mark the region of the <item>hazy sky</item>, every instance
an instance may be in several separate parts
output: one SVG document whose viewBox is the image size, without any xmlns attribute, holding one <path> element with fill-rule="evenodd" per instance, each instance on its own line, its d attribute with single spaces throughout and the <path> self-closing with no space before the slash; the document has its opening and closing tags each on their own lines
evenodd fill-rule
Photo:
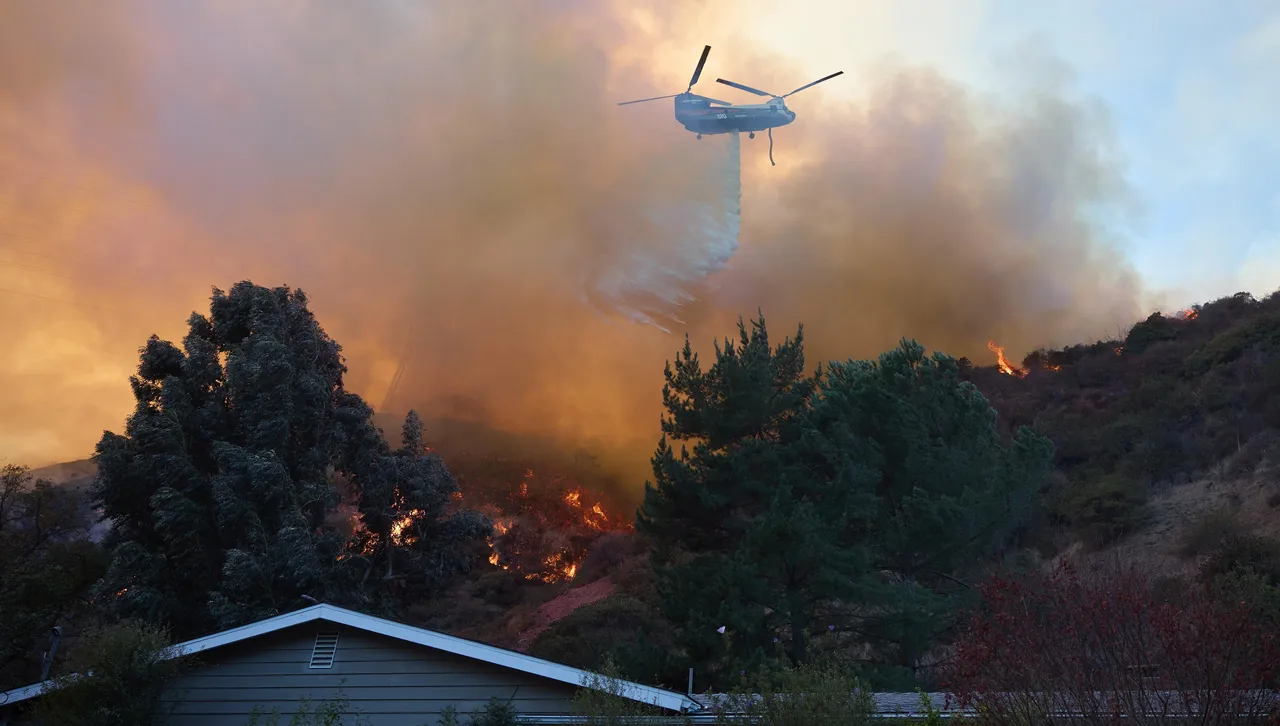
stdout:
<svg viewBox="0 0 1280 726">
<path fill-rule="evenodd" d="M 1034 3 L 1015 0 L 861 0 L 854 2 L 799 0 L 785 3 L 751 0 L 737 19 L 751 36 L 793 59 L 815 78 L 830 68 L 857 68 L 887 55 L 942 67 L 948 75 L 984 87 L 1000 88 L 1010 82 L 1010 52 L 1030 44 L 1053 56 L 1078 89 L 1103 101 L 1142 211 L 1125 240 L 1130 259 L 1152 288 L 1171 291 L 1171 300 L 1193 302 L 1246 289 L 1259 294 L 1280 288 L 1280 79 L 1280 3 L 1258 0 L 1217 3 L 1206 0 L 1046 0 Z M 834 82 L 828 94 L 853 89 L 857 78 Z"/>
<path fill-rule="evenodd" d="M 642 451 L 657 437 L 662 368 L 687 333 L 704 353 L 743 316 L 763 308 L 777 336 L 805 323 L 811 361 L 876 355 L 904 336 L 984 362 L 993 338 L 1012 355 L 1114 335 L 1141 317 L 1245 289 L 1262 295 L 1280 286 L 1280 85 L 1267 77 L 1280 63 L 1280 3 L 1255 1 L 701 0 L 529 0 L 353 3 L 346 0 L 10 0 L 0 3 L 0 460 L 38 464 L 87 456 L 104 429 L 118 430 L 132 405 L 128 379 L 148 334 L 179 340 L 190 311 L 206 310 L 210 288 L 244 280 L 305 288 L 323 325 L 345 347 L 349 386 L 378 405 L 407 360 L 394 405 L 580 443 Z M 703 43 L 715 47 L 699 90 L 737 103 L 756 99 L 714 83 L 717 75 L 780 93 L 839 69 L 846 75 L 787 101 L 800 119 L 777 134 L 773 168 L 764 137 L 741 143 L 741 176 L 725 139 L 695 140 L 672 121 L 670 102 L 618 108 L 617 101 L 683 90 Z"/>
</svg>

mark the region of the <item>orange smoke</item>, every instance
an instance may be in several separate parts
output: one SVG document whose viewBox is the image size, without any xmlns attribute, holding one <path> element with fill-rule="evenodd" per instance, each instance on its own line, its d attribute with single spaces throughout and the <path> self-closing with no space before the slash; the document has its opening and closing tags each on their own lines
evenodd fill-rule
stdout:
<svg viewBox="0 0 1280 726">
<path fill-rule="evenodd" d="M 96 12 L 57 2 L 0 3 L 0 406 L 0 458 L 34 464 L 87 457 L 103 429 L 118 430 L 133 405 L 128 380 L 147 335 L 180 340 L 190 311 L 207 309 L 209 287 L 243 280 L 300 287 L 349 360 L 348 386 L 379 407 L 474 422 L 595 452 L 634 497 L 646 476 L 661 407 L 662 369 L 687 332 L 703 354 L 743 316 L 762 307 L 777 338 L 805 322 L 808 363 L 879 354 L 905 335 L 955 355 L 982 356 L 981 341 L 997 335 L 1012 351 L 1077 342 L 1138 319 L 1141 285 L 1096 221 L 1123 215 L 1128 192 L 1107 131 L 1090 104 L 1049 81 L 1028 93 L 992 100 L 925 68 L 843 67 L 866 92 L 847 102 L 830 83 L 794 97 L 799 119 L 779 139 L 778 167 L 767 165 L 765 139 L 742 140 L 742 228 L 737 251 L 713 235 L 669 233 L 725 212 L 708 193 L 725 139 L 696 140 L 672 121 L 669 103 L 618 108 L 614 102 L 683 88 L 708 29 L 743 16 L 733 0 L 698 2 L 249 3 L 242 0 L 119 0 Z M 763 88 L 786 89 L 840 68 L 801 68 L 733 39 L 714 47 L 701 87 L 720 74 Z M 630 322 L 619 309 L 647 310 L 673 333 Z"/>
</svg>

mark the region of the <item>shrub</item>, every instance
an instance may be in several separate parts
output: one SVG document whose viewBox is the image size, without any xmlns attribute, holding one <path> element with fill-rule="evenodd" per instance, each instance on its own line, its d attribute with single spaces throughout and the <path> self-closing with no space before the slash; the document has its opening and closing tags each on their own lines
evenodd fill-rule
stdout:
<svg viewBox="0 0 1280 726">
<path fill-rule="evenodd" d="M 168 644 L 167 632 L 157 627 L 126 622 L 88 634 L 78 648 L 71 650 L 66 664 L 67 672 L 53 680 L 33 709 L 38 722 L 63 726 L 138 726 L 161 723 L 166 715 L 162 697 L 171 680 L 181 670 L 177 660 L 163 658 L 161 652 Z"/>
<path fill-rule="evenodd" d="M 1058 514 L 1069 523 L 1077 535 L 1089 546 L 1101 547 L 1137 530 L 1147 521 L 1147 489 L 1140 484 L 1116 475 L 1108 475 L 1089 482 L 1070 485 L 1061 494 L 1056 509 Z"/>
<path fill-rule="evenodd" d="M 1172 340 L 1176 338 L 1181 327 L 1181 321 L 1165 317 L 1157 312 L 1132 327 L 1124 340 L 1125 353 L 1136 355 L 1142 353 L 1150 346 L 1156 343 Z"/>
<path fill-rule="evenodd" d="M 726 701 L 716 705 L 716 719 L 719 724 L 736 726 L 750 724 L 761 726 L 854 726 L 867 723 L 874 714 L 874 704 L 870 692 L 844 669 L 833 663 L 804 665 L 763 672 L 756 680 L 758 686 L 754 692 L 740 692 L 729 695 Z"/>
<path fill-rule="evenodd" d="M 468 726 L 515 726 L 517 722 L 517 713 L 515 708 L 508 703 L 504 703 L 495 697 L 491 699 L 485 706 L 473 711 L 468 722 Z"/>
<path fill-rule="evenodd" d="M 1211 582 L 1217 577 L 1235 572 L 1250 572 L 1263 578 L 1269 585 L 1280 586 L 1280 543 L 1273 539 L 1250 534 L 1226 531 L 1214 544 L 1201 568 L 1201 576 L 1204 582 Z"/>
<path fill-rule="evenodd" d="M 1216 549 L 1230 536 L 1236 533 L 1241 525 L 1235 512 L 1228 508 L 1221 508 L 1203 514 L 1192 523 L 1179 539 L 1178 554 L 1185 558 L 1194 558 Z"/>
<path fill-rule="evenodd" d="M 291 716 L 286 726 L 344 726 L 349 723 L 353 726 L 368 726 L 370 720 L 356 712 L 352 712 L 348 701 L 342 693 L 338 692 L 333 698 L 321 701 L 313 711 L 311 699 L 302 699 L 298 711 Z M 278 708 L 274 708 L 269 712 L 264 712 L 256 706 L 245 726 L 280 726 L 280 714 Z M 355 720 L 348 722 L 344 717 L 355 714 Z"/>
<path fill-rule="evenodd" d="M 664 683 L 670 687 L 679 684 L 682 669 L 671 658 L 677 647 L 675 632 L 672 626 L 650 607 L 634 598 L 615 595 L 580 608 L 555 623 L 535 640 L 529 651 L 534 656 L 588 670 L 601 670 L 608 662 L 617 667 L 619 677 L 650 683 Z"/>
<path fill-rule="evenodd" d="M 1189 588 L 1179 600 L 1157 604 L 1145 579 L 1131 569 L 1110 568 L 1099 576 L 1087 580 L 1067 565 L 1053 572 L 993 577 L 982 588 L 983 605 L 962 632 L 945 678 L 963 706 L 974 708 L 992 725 L 1050 722 L 1054 713 L 1075 712 L 1075 720 L 1088 724 L 1113 723 L 1120 719 L 1151 720 L 1152 714 L 1195 713 L 1200 724 L 1227 724 L 1257 721 L 1273 706 L 1268 693 L 1258 691 L 1276 686 L 1274 672 L 1280 652 L 1276 631 L 1261 622 L 1252 608 L 1217 598 L 1206 588 Z"/>
<path fill-rule="evenodd" d="M 666 713 L 655 705 L 645 704 L 624 696 L 624 686 L 617 667 L 611 659 L 606 659 L 598 674 L 592 674 L 575 695 L 573 701 L 573 711 L 588 726 L 628 726 L 645 723 Z"/>
</svg>

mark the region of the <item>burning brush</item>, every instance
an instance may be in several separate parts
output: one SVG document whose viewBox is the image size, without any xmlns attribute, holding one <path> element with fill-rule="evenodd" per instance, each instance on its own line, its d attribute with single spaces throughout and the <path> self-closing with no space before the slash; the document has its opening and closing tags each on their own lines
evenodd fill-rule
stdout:
<svg viewBox="0 0 1280 726">
<path fill-rule="evenodd" d="M 550 583 L 569 581 L 576 576 L 578 567 L 593 542 L 606 532 L 624 528 L 625 524 L 609 515 L 600 500 L 588 504 L 583 488 L 576 486 L 567 487 L 556 477 L 540 482 L 532 470 L 527 470 L 524 476 L 502 501 L 474 502 L 470 505 L 489 515 L 494 520 L 494 534 L 488 542 L 491 551 L 488 558 L 491 565 L 522 575 L 526 580 Z"/>
</svg>

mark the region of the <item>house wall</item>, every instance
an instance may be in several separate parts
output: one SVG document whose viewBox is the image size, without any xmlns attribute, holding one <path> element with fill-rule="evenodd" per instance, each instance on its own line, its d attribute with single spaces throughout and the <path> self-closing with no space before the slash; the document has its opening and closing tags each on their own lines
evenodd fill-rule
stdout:
<svg viewBox="0 0 1280 726">
<path fill-rule="evenodd" d="M 452 704 L 463 718 L 495 697 L 511 703 L 521 715 L 570 714 L 573 686 L 459 656 L 320 621 L 194 655 L 198 662 L 173 684 L 166 698 L 172 726 L 235 726 L 248 723 L 255 706 L 267 713 L 278 708 L 280 726 L 285 726 L 306 698 L 316 702 L 334 698 L 340 693 L 370 726 L 436 726 L 441 710 Z M 311 669 L 309 665 L 317 633 L 339 632 L 336 656 L 330 669 Z M 272 721 L 260 717 L 258 724 L 266 726 Z"/>
</svg>

